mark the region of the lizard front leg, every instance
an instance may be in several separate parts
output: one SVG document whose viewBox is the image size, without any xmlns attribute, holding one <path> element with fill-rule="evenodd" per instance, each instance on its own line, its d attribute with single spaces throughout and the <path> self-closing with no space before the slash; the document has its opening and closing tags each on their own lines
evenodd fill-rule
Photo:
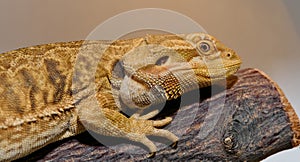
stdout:
<svg viewBox="0 0 300 162">
<path fill-rule="evenodd" d="M 157 148 L 152 141 L 150 141 L 146 136 L 157 136 L 165 138 L 173 143 L 172 147 L 177 145 L 178 137 L 169 131 L 157 128 L 169 124 L 173 119 L 170 117 L 160 120 L 148 120 L 157 114 L 157 112 L 151 112 L 148 114 L 142 116 L 136 115 L 130 116 L 132 117 L 127 117 L 120 112 L 111 93 L 108 91 L 103 90 L 103 91 L 97 93 L 98 106 L 94 106 L 88 102 L 96 98 L 87 99 L 87 101 L 84 101 L 78 105 L 78 114 L 81 122 L 85 128 L 101 135 L 109 136 L 114 137 L 120 137 L 136 142 L 141 143 L 149 149 L 150 153 L 149 157 L 154 156 L 157 150 Z"/>
<path fill-rule="evenodd" d="M 101 109 L 100 117 L 96 117 L 89 113 L 84 116 L 89 119 L 81 119 L 81 121 L 86 128 L 87 129 L 103 135 L 117 137 L 122 137 L 135 142 L 138 142 L 144 145 L 148 148 L 150 152 L 149 157 L 155 156 L 157 149 L 153 142 L 146 137 L 150 135 L 154 136 L 158 136 L 166 138 L 172 142 L 176 145 L 178 138 L 177 136 L 167 130 L 157 128 L 165 125 L 169 123 L 171 119 L 156 120 L 158 121 L 143 119 L 139 119 L 132 117 L 128 118 L 124 115 L 117 111 L 107 108 Z"/>
</svg>

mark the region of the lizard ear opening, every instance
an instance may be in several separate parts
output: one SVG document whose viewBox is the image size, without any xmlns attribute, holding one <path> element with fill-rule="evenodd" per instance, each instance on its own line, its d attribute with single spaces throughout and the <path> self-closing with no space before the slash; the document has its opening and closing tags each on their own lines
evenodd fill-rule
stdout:
<svg viewBox="0 0 300 162">
<path fill-rule="evenodd" d="M 114 75 L 118 77 L 119 78 L 124 78 L 125 76 L 125 71 L 123 62 L 120 60 L 116 62 L 113 70 Z"/>
</svg>

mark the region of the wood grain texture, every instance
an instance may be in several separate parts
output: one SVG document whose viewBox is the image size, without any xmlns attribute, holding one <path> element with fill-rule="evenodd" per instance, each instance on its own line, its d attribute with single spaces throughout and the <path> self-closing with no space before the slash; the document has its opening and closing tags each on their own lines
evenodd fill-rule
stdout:
<svg viewBox="0 0 300 162">
<path fill-rule="evenodd" d="M 210 98 L 211 89 L 207 88 L 201 89 L 200 93 L 202 102 L 196 103 L 193 101 L 187 105 L 178 110 L 186 116 L 179 118 L 182 121 L 188 121 L 196 115 L 191 125 L 186 130 L 186 125 L 172 125 L 172 131 L 176 134 L 180 133 L 184 131 L 184 135 L 180 138 L 177 149 L 167 147 L 158 151 L 156 156 L 151 161 L 197 160 L 214 161 L 258 161 L 278 152 L 298 146 L 300 138 L 300 126 L 299 119 L 292 107 L 276 83 L 273 82 L 267 75 L 260 71 L 255 69 L 242 69 L 237 74 L 237 81 L 230 80 L 233 86 L 229 87 L 226 91 L 219 91 Z M 95 140 L 86 132 L 77 136 L 53 144 L 20 160 L 21 161 L 29 161 L 36 160 L 43 161 L 47 160 L 52 161 L 134 161 L 146 160 L 146 154 L 130 154 L 120 151 L 115 151 L 107 147 L 102 145 Z M 174 107 L 179 101 L 172 101 L 168 106 Z M 122 146 L 123 150 L 135 149 L 128 146 Z M 194 96 L 191 91 L 188 97 Z M 124 141 L 119 143 L 115 142 L 117 146 Z M 176 117 L 173 122 L 176 122 Z M 179 114 L 178 112 L 173 115 Z"/>
</svg>

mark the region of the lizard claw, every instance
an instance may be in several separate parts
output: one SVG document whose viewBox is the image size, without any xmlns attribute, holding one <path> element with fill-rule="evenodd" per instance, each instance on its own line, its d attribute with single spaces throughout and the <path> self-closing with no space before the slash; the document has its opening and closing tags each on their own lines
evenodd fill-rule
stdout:
<svg viewBox="0 0 300 162">
<path fill-rule="evenodd" d="M 175 141 L 174 143 L 170 145 L 172 149 L 176 149 L 178 145 L 178 141 Z"/>
<path fill-rule="evenodd" d="M 147 158 L 154 158 L 156 154 L 156 152 L 152 152 L 148 154 Z"/>
</svg>

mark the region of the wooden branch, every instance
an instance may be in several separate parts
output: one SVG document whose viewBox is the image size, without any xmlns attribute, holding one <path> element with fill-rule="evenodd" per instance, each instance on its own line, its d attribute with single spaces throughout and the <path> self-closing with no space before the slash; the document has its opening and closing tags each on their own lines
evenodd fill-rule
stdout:
<svg viewBox="0 0 300 162">
<path fill-rule="evenodd" d="M 297 115 L 276 83 L 275 83 L 261 71 L 254 69 L 244 69 L 237 73 L 237 80 L 229 79 L 233 86 L 224 91 L 221 87 L 201 89 L 200 93 L 202 102 L 198 103 L 195 101 L 189 101 L 175 113 L 171 114 L 175 117 L 171 125 L 166 128 L 180 137 L 177 148 L 164 147 L 166 142 L 162 139 L 150 139 L 159 141 L 155 143 L 160 149 L 152 160 L 155 161 L 167 161 L 180 160 L 184 161 L 193 159 L 209 161 L 258 161 L 278 152 L 287 149 L 300 145 L 300 124 Z M 19 161 L 46 160 L 55 161 L 59 160 L 64 161 L 90 160 L 105 161 L 130 161 L 143 160 L 147 159 L 147 153 L 140 147 L 136 144 L 132 145 L 126 144 L 130 141 L 117 141 L 112 147 L 117 148 L 117 151 L 112 149 L 97 142 L 92 136 L 86 133 L 50 145 L 24 158 Z M 174 105 L 181 105 L 185 99 L 197 98 L 193 96 L 199 95 L 199 91 L 194 91 L 181 98 L 181 101 L 173 101 L 168 103 L 160 116 L 167 112 L 175 112 Z M 208 96 L 212 90 L 216 90 L 212 97 Z M 105 139 L 110 137 L 101 137 Z"/>
</svg>

